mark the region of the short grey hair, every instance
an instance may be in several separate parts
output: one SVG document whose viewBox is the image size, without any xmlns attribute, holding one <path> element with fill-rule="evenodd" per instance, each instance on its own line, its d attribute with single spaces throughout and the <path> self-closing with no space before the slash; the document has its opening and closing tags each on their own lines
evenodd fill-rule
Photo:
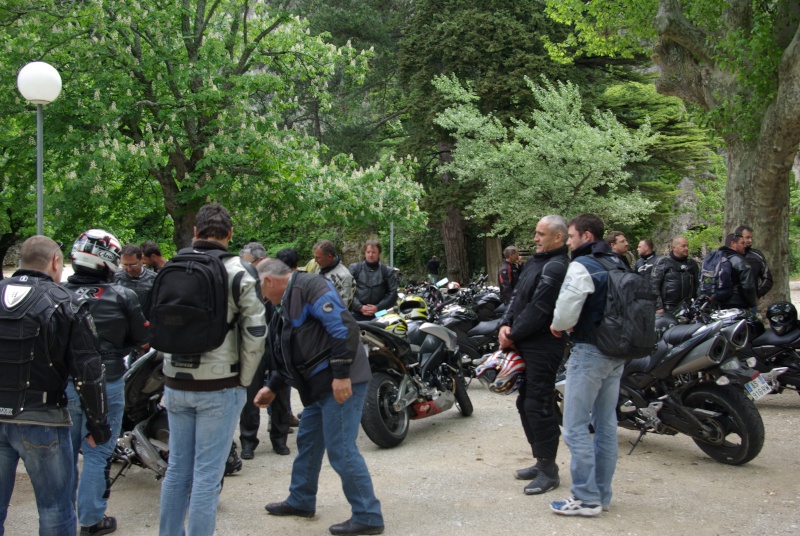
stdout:
<svg viewBox="0 0 800 536">
<path fill-rule="evenodd" d="M 264 276 L 275 277 L 284 277 L 289 275 L 293 272 L 287 265 L 280 260 L 275 258 L 264 258 L 256 267 L 260 279 Z"/>
<path fill-rule="evenodd" d="M 506 259 L 514 253 L 517 253 L 518 251 L 517 247 L 513 245 L 511 245 L 506 247 L 503 251 L 503 255 L 504 259 Z"/>
<path fill-rule="evenodd" d="M 250 242 L 243 247 L 238 254 L 241 256 L 245 254 L 248 254 L 253 257 L 254 261 L 267 257 L 267 253 L 264 246 L 257 242 Z"/>
<path fill-rule="evenodd" d="M 566 240 L 568 233 L 568 226 L 566 220 L 562 216 L 556 215 L 547 215 L 541 218 L 541 219 L 553 232 L 557 233 L 561 233 Z"/>
</svg>

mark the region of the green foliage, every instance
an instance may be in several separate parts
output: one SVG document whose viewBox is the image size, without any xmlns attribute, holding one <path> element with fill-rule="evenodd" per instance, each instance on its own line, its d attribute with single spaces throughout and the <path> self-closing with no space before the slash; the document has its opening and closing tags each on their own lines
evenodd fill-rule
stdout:
<svg viewBox="0 0 800 536">
<path fill-rule="evenodd" d="M 440 167 L 460 180 L 479 183 L 482 187 L 469 207 L 476 217 L 491 219 L 494 223 L 491 232 L 503 236 L 515 229 L 531 231 L 539 217 L 549 214 L 560 214 L 569 217 L 581 212 L 597 213 L 612 225 L 637 223 L 650 214 L 655 203 L 649 201 L 636 189 L 630 187 L 630 174 L 623 169 L 627 163 L 647 160 L 646 148 L 655 140 L 647 121 L 635 130 L 626 129 L 611 113 L 593 110 L 590 124 L 582 113 L 582 101 L 577 87 L 570 83 L 552 83 L 544 78 L 541 87 L 527 80 L 528 86 L 540 108 L 532 113 L 528 122 L 512 119 L 513 127 L 507 128 L 493 115 L 480 113 L 475 104 L 477 97 L 473 91 L 463 87 L 455 77 L 438 77 L 433 83 L 451 106 L 436 118 L 437 124 L 451 131 L 456 141 L 452 162 Z"/>
</svg>

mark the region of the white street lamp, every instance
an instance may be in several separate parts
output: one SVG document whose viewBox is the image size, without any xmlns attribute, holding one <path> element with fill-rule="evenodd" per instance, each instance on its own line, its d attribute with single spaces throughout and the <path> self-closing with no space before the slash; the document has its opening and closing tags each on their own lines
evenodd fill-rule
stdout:
<svg viewBox="0 0 800 536">
<path fill-rule="evenodd" d="M 37 105 L 37 219 L 37 234 L 43 235 L 43 105 L 52 102 L 59 96 L 62 86 L 61 78 L 57 70 L 47 63 L 36 61 L 28 64 L 19 71 L 17 81 L 18 89 L 24 98 L 30 102 Z"/>
</svg>

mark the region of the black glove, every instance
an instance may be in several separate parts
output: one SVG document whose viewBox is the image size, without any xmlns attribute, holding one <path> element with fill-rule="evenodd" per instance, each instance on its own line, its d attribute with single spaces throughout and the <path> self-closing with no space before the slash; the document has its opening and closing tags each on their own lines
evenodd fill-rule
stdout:
<svg viewBox="0 0 800 536">
<path fill-rule="evenodd" d="M 105 443 L 111 439 L 112 432 L 109 424 L 106 419 L 98 423 L 94 423 L 89 419 L 87 419 L 86 425 L 90 432 L 90 434 L 94 440 L 96 445 L 99 445 Z"/>
</svg>

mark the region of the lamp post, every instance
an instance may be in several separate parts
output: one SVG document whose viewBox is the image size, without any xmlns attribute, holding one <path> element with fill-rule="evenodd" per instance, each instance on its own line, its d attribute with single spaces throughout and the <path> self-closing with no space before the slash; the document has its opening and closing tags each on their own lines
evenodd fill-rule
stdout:
<svg viewBox="0 0 800 536">
<path fill-rule="evenodd" d="M 27 101 L 37 105 L 37 182 L 36 186 L 37 194 L 37 234 L 43 235 L 43 105 L 48 104 L 53 101 L 59 96 L 62 86 L 62 82 L 58 71 L 50 65 L 44 62 L 36 61 L 28 64 L 19 71 L 17 81 L 18 90 Z"/>
</svg>

